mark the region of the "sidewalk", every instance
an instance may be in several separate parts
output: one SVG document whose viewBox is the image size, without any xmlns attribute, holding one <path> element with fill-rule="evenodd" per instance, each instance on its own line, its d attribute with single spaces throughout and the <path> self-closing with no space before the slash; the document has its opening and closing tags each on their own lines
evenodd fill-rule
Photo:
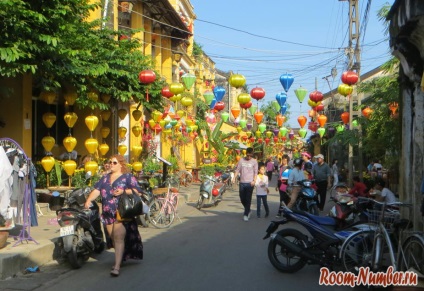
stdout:
<svg viewBox="0 0 424 291">
<path fill-rule="evenodd" d="M 50 211 L 47 203 L 39 203 L 40 208 L 43 215 L 38 216 L 38 226 L 29 228 L 30 234 L 26 237 L 30 237 L 35 241 L 27 241 L 19 242 L 12 237 L 8 238 L 6 247 L 0 249 L 0 280 L 15 276 L 16 274 L 24 272 L 28 268 L 32 268 L 36 266 L 42 266 L 54 260 L 60 261 L 60 251 L 56 244 L 59 236 L 59 226 L 57 222 L 55 211 Z M 197 198 L 200 184 L 192 184 L 189 188 L 181 187 L 180 194 L 179 213 L 180 217 L 183 218 L 185 208 L 189 207 L 185 204 Z M 19 235 L 22 226 L 18 225 L 9 235 Z M 153 232 L 154 226 L 144 229 L 143 227 L 143 232 Z"/>
</svg>

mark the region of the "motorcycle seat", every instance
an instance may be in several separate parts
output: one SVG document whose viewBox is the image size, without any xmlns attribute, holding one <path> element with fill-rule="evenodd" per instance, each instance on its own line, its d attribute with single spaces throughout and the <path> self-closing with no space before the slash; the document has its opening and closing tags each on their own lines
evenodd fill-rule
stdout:
<svg viewBox="0 0 424 291">
<path fill-rule="evenodd" d="M 334 218 L 326 216 L 317 216 L 306 212 L 300 211 L 293 211 L 295 212 L 302 215 L 306 216 L 316 222 L 322 225 L 331 226 L 332 226 L 336 225 L 336 221 Z"/>
<path fill-rule="evenodd" d="M 223 183 L 216 183 L 214 186 L 214 188 L 219 189 L 225 184 Z"/>
</svg>

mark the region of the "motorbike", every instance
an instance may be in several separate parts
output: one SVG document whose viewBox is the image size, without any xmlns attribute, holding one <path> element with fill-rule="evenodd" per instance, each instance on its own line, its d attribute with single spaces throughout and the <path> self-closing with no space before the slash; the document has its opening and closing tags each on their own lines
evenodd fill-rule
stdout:
<svg viewBox="0 0 424 291">
<path fill-rule="evenodd" d="M 198 201 L 196 206 L 199 210 L 204 207 L 209 206 L 217 206 L 222 199 L 222 197 L 225 192 L 227 188 L 227 182 L 231 177 L 229 173 L 225 173 L 220 176 L 216 178 L 209 176 L 202 176 L 201 178 L 202 182 L 200 186 L 200 191 Z"/>
<path fill-rule="evenodd" d="M 295 203 L 294 208 L 301 211 L 305 211 L 315 215 L 319 215 L 319 210 L 317 205 L 316 196 L 316 192 L 312 187 L 313 181 L 304 179 L 306 180 L 299 181 L 298 183 L 301 187 L 301 189 L 298 195 L 297 199 Z M 288 188 L 288 193 L 290 196 L 290 191 Z"/>
<path fill-rule="evenodd" d="M 268 257 L 272 265 L 278 270 L 282 272 L 293 273 L 298 271 L 303 268 L 306 264 L 315 264 L 330 268 L 340 264 L 338 255 L 339 249 L 346 238 L 355 231 L 363 229 L 370 229 L 370 225 L 364 224 L 358 224 L 342 230 L 336 230 L 337 223 L 336 219 L 327 216 L 325 217 L 316 216 L 304 211 L 292 210 L 284 205 L 282 213 L 282 219 L 278 221 L 272 221 L 268 227 L 264 239 L 271 238 L 268 245 Z M 280 230 L 276 232 L 280 225 L 284 225 L 290 222 L 294 222 L 300 224 L 308 231 L 310 235 L 305 234 L 296 229 L 290 228 Z"/>
<path fill-rule="evenodd" d="M 72 267 L 76 269 L 80 268 L 88 259 L 93 253 L 101 253 L 105 247 L 100 219 L 98 203 L 92 203 L 89 209 L 85 209 L 84 205 L 86 201 L 86 197 L 91 191 L 90 187 L 84 188 L 76 189 L 71 192 L 65 202 L 67 206 L 56 211 L 58 224 L 60 225 L 60 235 L 59 244 L 62 248 L 64 254 L 68 259 Z"/>
<path fill-rule="evenodd" d="M 329 210 L 328 216 L 334 218 L 336 221 L 336 229 L 342 229 L 347 226 L 351 226 L 360 223 L 367 223 L 369 215 L 367 209 L 373 206 L 369 206 L 369 199 L 360 197 L 356 197 L 352 195 L 348 194 L 339 194 L 334 197 L 331 197 L 330 200 L 336 204 Z"/>
<path fill-rule="evenodd" d="M 149 206 L 150 204 L 153 199 L 153 195 L 152 188 L 149 181 L 150 176 L 141 176 L 137 181 L 141 189 L 141 193 L 143 201 L 147 201 L 146 202 Z M 144 227 L 148 227 L 148 223 L 149 219 L 148 220 L 148 216 L 147 212 L 146 214 L 139 215 L 137 219 L 138 224 Z"/>
</svg>

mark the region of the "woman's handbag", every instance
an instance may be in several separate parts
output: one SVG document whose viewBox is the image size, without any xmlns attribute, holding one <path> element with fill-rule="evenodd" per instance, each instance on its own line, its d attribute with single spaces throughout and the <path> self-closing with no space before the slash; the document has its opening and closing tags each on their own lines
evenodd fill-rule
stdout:
<svg viewBox="0 0 424 291">
<path fill-rule="evenodd" d="M 125 193 L 120 196 L 118 204 L 117 210 L 121 218 L 122 219 L 129 218 L 133 218 L 136 216 L 144 214 L 148 212 L 148 206 L 143 202 L 141 197 L 137 195 L 133 189 L 132 190 L 131 188 L 132 192 L 131 194 L 127 194 Z M 147 208 L 147 212 L 145 212 L 146 210 Z"/>
</svg>

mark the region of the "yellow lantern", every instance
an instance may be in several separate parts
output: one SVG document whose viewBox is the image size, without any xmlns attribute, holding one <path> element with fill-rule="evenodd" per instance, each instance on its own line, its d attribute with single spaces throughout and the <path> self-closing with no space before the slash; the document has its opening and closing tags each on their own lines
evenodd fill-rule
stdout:
<svg viewBox="0 0 424 291">
<path fill-rule="evenodd" d="M 137 161 L 138 162 L 135 162 L 132 164 L 133 170 L 138 172 L 142 170 L 142 163 Z"/>
<path fill-rule="evenodd" d="M 139 137 L 142 131 L 142 129 L 140 125 L 136 125 L 132 127 L 132 133 L 133 133 L 135 137 Z"/>
<path fill-rule="evenodd" d="M 240 132 L 241 134 L 242 128 L 241 126 L 237 126 L 237 128 L 236 129 L 239 134 Z"/>
<path fill-rule="evenodd" d="M 103 157 L 104 156 L 106 155 L 106 154 L 109 150 L 109 146 L 105 143 L 104 143 L 100 145 L 99 146 L 99 151 Z"/>
<path fill-rule="evenodd" d="M 261 138 L 261 131 L 257 130 L 255 133 L 255 136 L 259 138 L 260 136 Z"/>
<path fill-rule="evenodd" d="M 74 173 L 77 166 L 76 162 L 73 160 L 67 160 L 63 162 L 63 167 L 68 176 L 72 176 Z"/>
<path fill-rule="evenodd" d="M 193 99 L 189 97 L 183 97 L 180 102 L 181 102 L 182 105 L 187 107 L 192 105 L 193 103 Z"/>
<path fill-rule="evenodd" d="M 166 121 L 162 119 L 162 120 L 159 121 L 159 126 L 160 124 L 161 128 L 164 128 L 166 124 Z"/>
<path fill-rule="evenodd" d="M 55 122 L 56 120 L 56 115 L 50 112 L 48 112 L 43 114 L 42 119 L 47 128 L 51 128 Z"/>
<path fill-rule="evenodd" d="M 100 130 L 102 137 L 103 138 L 107 138 L 110 133 L 110 128 L 108 127 L 102 127 Z"/>
<path fill-rule="evenodd" d="M 143 113 L 139 110 L 137 109 L 133 111 L 132 114 L 132 115 L 135 120 L 136 121 L 137 121 L 141 118 L 142 114 Z"/>
<path fill-rule="evenodd" d="M 186 115 L 186 111 L 182 110 L 178 110 L 177 113 L 181 118 L 185 116 Z"/>
<path fill-rule="evenodd" d="M 118 134 L 119 138 L 123 139 L 124 138 L 125 138 L 127 132 L 127 128 L 121 126 L 121 127 L 118 128 Z"/>
<path fill-rule="evenodd" d="M 160 111 L 156 110 L 153 112 L 152 113 L 152 119 L 156 122 L 160 122 L 158 121 L 162 120 L 162 118 L 163 114 Z"/>
<path fill-rule="evenodd" d="M 268 131 L 265 133 L 267 138 L 272 138 L 270 137 L 274 134 L 270 131 Z"/>
<path fill-rule="evenodd" d="M 53 104 L 56 99 L 57 94 L 55 92 L 49 91 L 44 91 L 40 93 L 40 99 L 44 101 L 49 104 Z"/>
<path fill-rule="evenodd" d="M 111 115 L 111 111 L 109 110 L 103 110 L 101 113 L 102 120 L 104 121 L 108 121 Z"/>
<path fill-rule="evenodd" d="M 132 145 L 132 150 L 134 157 L 139 157 L 142 151 L 143 147 L 139 145 L 134 145 L 133 147 Z"/>
<path fill-rule="evenodd" d="M 183 93 L 185 89 L 183 84 L 181 83 L 174 82 L 176 83 L 171 83 L 169 86 L 169 90 L 175 95 L 177 95 Z"/>
<path fill-rule="evenodd" d="M 154 120 L 152 119 L 151 118 L 148 122 L 149 126 L 153 129 L 154 128 L 156 124 Z"/>
<path fill-rule="evenodd" d="M 107 94 L 101 94 L 101 98 L 103 102 L 107 104 L 110 100 L 111 99 L 111 95 Z"/>
<path fill-rule="evenodd" d="M 95 153 L 98 146 L 98 141 L 96 139 L 92 138 L 88 138 L 85 142 L 85 146 L 87 150 L 90 154 L 94 154 Z"/>
<path fill-rule="evenodd" d="M 93 174 L 95 174 L 97 172 L 98 168 L 98 166 L 97 162 L 93 161 L 87 161 L 85 164 L 84 168 L 86 172 L 90 172 L 89 171 Z"/>
<path fill-rule="evenodd" d="M 63 143 L 64 146 L 67 151 L 68 152 L 72 152 L 74 149 L 77 143 L 77 141 L 75 137 L 69 136 L 64 138 Z"/>
<path fill-rule="evenodd" d="M 88 129 L 92 132 L 96 129 L 97 126 L 99 121 L 96 115 L 90 115 L 85 118 L 85 123 Z"/>
<path fill-rule="evenodd" d="M 122 144 L 118 146 L 118 150 L 119 154 L 121 154 L 123 157 L 127 151 L 127 146 Z"/>
<path fill-rule="evenodd" d="M 127 110 L 122 108 L 118 110 L 118 115 L 121 120 L 124 120 L 127 114 Z"/>
<path fill-rule="evenodd" d="M 69 128 L 73 128 L 78 118 L 77 114 L 73 112 L 67 112 L 64 116 L 64 117 L 65 122 Z"/>
<path fill-rule="evenodd" d="M 51 156 L 45 156 L 41 161 L 42 166 L 44 170 L 48 173 L 51 171 L 55 163 L 55 159 Z"/>
<path fill-rule="evenodd" d="M 71 93 L 66 93 L 64 96 L 65 101 L 69 104 L 67 105 L 73 106 L 77 98 L 78 97 L 76 92 L 69 92 Z"/>
<path fill-rule="evenodd" d="M 89 99 L 93 101 L 96 102 L 98 101 L 98 97 L 99 97 L 98 93 L 93 91 L 91 91 L 87 93 L 88 100 Z"/>
<path fill-rule="evenodd" d="M 43 137 L 41 142 L 46 152 L 51 152 L 51 151 L 55 144 L 55 139 L 53 137 L 49 136 L 44 136 L 46 137 Z"/>
</svg>

